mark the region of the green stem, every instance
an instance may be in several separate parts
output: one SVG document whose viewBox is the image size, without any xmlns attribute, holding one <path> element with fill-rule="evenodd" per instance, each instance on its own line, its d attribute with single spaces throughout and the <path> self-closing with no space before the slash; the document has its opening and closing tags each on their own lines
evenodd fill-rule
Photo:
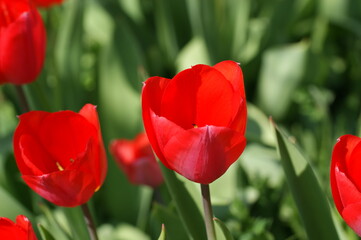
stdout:
<svg viewBox="0 0 361 240">
<path fill-rule="evenodd" d="M 25 113 L 30 111 L 30 107 L 26 97 L 26 95 L 24 91 L 23 86 L 19 85 L 16 85 L 15 87 L 17 94 L 19 98 L 20 106 L 22 110 L 22 113 Z"/>
<path fill-rule="evenodd" d="M 87 203 L 86 203 L 82 205 L 81 204 L 81 209 L 82 209 L 85 221 L 88 229 L 89 235 L 91 240 L 98 240 L 98 238 L 95 225 L 92 217 Z"/>
<path fill-rule="evenodd" d="M 213 214 L 211 200 L 210 196 L 209 185 L 207 184 L 201 184 L 201 189 L 202 197 L 204 212 L 204 220 L 206 228 L 207 235 L 207 239 L 210 240 L 216 240 L 215 228 L 214 225 L 213 218 Z"/>
</svg>

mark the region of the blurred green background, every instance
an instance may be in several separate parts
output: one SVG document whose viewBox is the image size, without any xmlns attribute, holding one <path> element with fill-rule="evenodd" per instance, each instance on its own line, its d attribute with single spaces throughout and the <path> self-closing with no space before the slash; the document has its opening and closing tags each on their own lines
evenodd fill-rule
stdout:
<svg viewBox="0 0 361 240">
<path fill-rule="evenodd" d="M 294 191 L 304 196 L 322 196 L 329 203 L 340 239 L 357 239 L 356 235 L 345 226 L 335 209 L 330 195 L 328 175 L 332 148 L 338 137 L 344 134 L 361 135 L 361 83 L 361 1 L 357 0 L 108 0 L 65 0 L 62 5 L 40 10 L 47 27 L 47 54 L 44 68 L 38 80 L 24 88 L 34 110 L 57 111 L 64 109 L 77 111 L 87 102 L 98 106 L 105 145 L 113 138 L 132 138 L 142 130 L 140 95 L 142 84 L 149 76 L 173 77 L 179 71 L 199 63 L 212 65 L 227 59 L 239 62 L 244 74 L 249 116 L 247 131 L 248 144 L 244 153 L 224 176 L 211 185 L 211 190 L 215 216 L 225 223 L 235 240 L 262 239 L 311 239 L 304 214 L 309 208 L 295 196 Z M 152 202 L 152 192 L 149 188 L 130 185 L 109 155 L 109 170 L 105 184 L 91 202 L 102 240 L 130 240 L 157 239 L 161 230 L 161 224 L 165 223 L 168 240 L 189 239 L 177 212 L 175 203 L 165 185 L 156 191 L 162 196 Z M 14 219 L 17 214 L 23 214 L 40 223 L 58 239 L 88 239 L 83 228 L 73 232 L 68 226 L 83 224 L 78 209 L 64 209 L 53 206 L 31 192 L 21 179 L 12 154 L 12 135 L 21 111 L 14 87 L 4 84 L 0 89 L 0 215 Z M 277 144 L 281 154 L 290 152 L 289 159 L 294 159 L 294 151 L 300 151 L 307 166 L 313 170 L 310 182 L 292 181 L 289 170 L 276 151 Z M 179 176 L 198 207 L 200 203 L 199 187 Z M 287 129 L 287 134 L 276 135 L 268 119 L 270 115 L 277 124 Z M 287 147 L 292 142 L 300 146 L 291 150 Z M 319 188 L 306 187 L 313 183 L 319 181 Z M 318 215 L 317 208 L 310 214 Z M 286 143 L 283 149 L 280 141 Z"/>
</svg>

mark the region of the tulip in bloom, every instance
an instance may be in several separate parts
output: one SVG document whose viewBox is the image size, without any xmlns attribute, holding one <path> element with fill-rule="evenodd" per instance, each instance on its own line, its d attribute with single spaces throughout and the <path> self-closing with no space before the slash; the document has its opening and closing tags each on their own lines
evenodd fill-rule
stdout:
<svg viewBox="0 0 361 240">
<path fill-rule="evenodd" d="M 72 207 L 86 203 L 100 187 L 104 181 L 107 169 L 107 164 L 96 107 L 90 104 L 86 104 L 78 113 L 70 111 L 63 111 L 52 113 L 41 111 L 33 111 L 20 115 L 20 122 L 15 131 L 13 140 L 15 159 L 23 179 L 30 188 L 47 200 L 59 206 Z"/>
<path fill-rule="evenodd" d="M 46 42 L 46 34 L 42 19 L 37 10 L 30 4 L 28 0 L 0 0 L 0 84 L 6 83 L 21 84 L 29 83 L 35 80 L 41 71 L 45 56 Z"/>
<path fill-rule="evenodd" d="M 127 177 L 130 182 L 136 185 L 147 185 L 154 188 L 162 184 L 163 180 L 162 173 L 153 153 L 151 146 L 147 137 L 145 133 L 141 133 L 133 140 L 127 140 L 123 139 L 117 140 L 112 141 L 110 145 L 110 150 L 120 168 L 123 170 Z"/>
<path fill-rule="evenodd" d="M 361 237 L 361 169 L 361 138 L 351 135 L 345 135 L 340 137 L 333 149 L 330 176 L 330 180 L 333 198 L 338 211 L 348 225 Z"/>
<path fill-rule="evenodd" d="M 49 7 L 53 5 L 60 4 L 64 1 L 62 0 L 31 0 L 36 6 L 41 7 Z"/>
<path fill-rule="evenodd" d="M 245 134 L 247 114 L 246 103 L 242 71 L 238 64 L 232 61 L 223 61 L 212 67 L 205 65 L 196 65 L 177 74 L 174 78 L 170 79 L 159 77 L 150 77 L 144 84 L 142 94 L 142 111 L 144 126 L 154 151 L 165 166 L 177 172 L 192 181 L 204 184 L 209 184 L 224 174 L 231 164 L 235 162 L 243 151 L 246 144 Z"/>
<path fill-rule="evenodd" d="M 9 219 L 4 217 L 0 217 L 0 239 L 9 240 L 37 240 L 37 238 L 32 227 L 31 223 L 28 219 L 28 218 L 22 215 L 18 215 L 16 219 L 16 223 L 15 223 Z"/>
</svg>

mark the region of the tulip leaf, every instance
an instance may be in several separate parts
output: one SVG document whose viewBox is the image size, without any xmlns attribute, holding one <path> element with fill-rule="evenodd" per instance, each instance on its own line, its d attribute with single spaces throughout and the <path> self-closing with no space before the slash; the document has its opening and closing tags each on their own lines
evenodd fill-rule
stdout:
<svg viewBox="0 0 361 240">
<path fill-rule="evenodd" d="M 70 226 L 71 226 L 71 228 L 73 239 L 80 239 L 85 240 L 90 239 L 89 236 L 88 232 L 80 206 L 79 207 L 69 208 L 63 208 L 63 210 Z"/>
<path fill-rule="evenodd" d="M 55 240 L 55 239 L 45 227 L 40 224 L 38 224 L 38 227 L 43 240 Z"/>
<path fill-rule="evenodd" d="M 161 234 L 160 235 L 158 239 L 159 240 L 166 240 L 166 230 L 164 224 L 162 224 Z"/>
<path fill-rule="evenodd" d="M 116 226 L 115 227 L 110 224 L 104 224 L 99 227 L 98 230 L 99 239 L 108 240 L 124 240 L 128 239 L 145 240 L 150 240 L 150 237 L 148 236 L 137 228 L 131 225 L 122 223 Z"/>
<path fill-rule="evenodd" d="M 175 175 L 174 171 L 170 170 L 161 164 L 162 172 L 168 189 L 175 203 L 176 207 L 181 219 L 183 224 L 187 231 L 190 239 L 199 240 L 206 239 L 206 234 L 202 216 L 200 211 L 193 199 L 190 195 L 186 189 L 184 185 Z"/>
<path fill-rule="evenodd" d="M 186 69 L 192 66 L 192 65 L 201 64 L 205 64 L 209 65 L 211 63 L 210 62 L 207 49 L 204 40 L 200 37 L 195 37 L 188 43 L 182 48 L 176 60 L 177 67 L 177 71 L 179 72 L 184 69 Z"/>
<path fill-rule="evenodd" d="M 272 49 L 266 51 L 263 57 L 258 88 L 258 99 L 261 107 L 266 113 L 278 119 L 284 117 L 292 101 L 292 97 L 294 96 L 294 92 L 301 81 L 305 70 L 306 64 L 305 64 L 308 51 L 308 44 L 304 42 Z"/>
<path fill-rule="evenodd" d="M 288 184 L 290 188 L 303 222 L 309 240 L 327 239 L 330 240 L 335 239 L 339 239 L 335 226 L 333 222 L 328 202 L 325 196 L 326 195 L 322 190 L 314 172 L 310 164 L 302 154 L 300 151 L 280 129 L 274 124 L 275 132 L 278 144 L 278 149 Z"/>
<path fill-rule="evenodd" d="M 225 224 L 219 219 L 218 218 L 214 218 L 213 221 L 215 222 L 216 226 L 216 232 L 218 233 L 218 228 L 220 229 L 223 235 L 223 236 L 218 237 L 219 233 L 218 235 L 217 233 L 217 239 L 220 240 L 224 239 L 225 240 L 234 240 L 233 236 L 232 235 Z"/>
<path fill-rule="evenodd" d="M 6 217 L 10 219 L 15 219 L 17 215 L 23 215 L 27 216 L 31 221 L 33 218 L 32 214 L 22 205 L 11 195 L 4 189 L 0 186 L 0 197 L 1 201 L 0 208 L 1 217 Z"/>
<path fill-rule="evenodd" d="M 174 240 L 181 240 L 186 239 L 188 238 L 186 229 L 184 228 L 180 219 L 175 209 L 175 205 L 171 203 L 167 206 L 163 206 L 157 203 L 153 204 L 152 215 L 154 221 L 151 222 L 155 222 L 159 223 L 157 227 L 157 231 L 158 229 L 160 224 L 164 225 L 166 227 L 167 231 L 167 238 Z"/>
</svg>

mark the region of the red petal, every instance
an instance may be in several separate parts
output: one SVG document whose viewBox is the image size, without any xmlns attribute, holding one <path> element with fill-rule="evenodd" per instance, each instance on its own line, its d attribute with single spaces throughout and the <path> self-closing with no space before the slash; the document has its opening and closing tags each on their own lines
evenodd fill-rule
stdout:
<svg viewBox="0 0 361 240">
<path fill-rule="evenodd" d="M 99 131 L 100 129 L 100 125 L 98 115 L 96 110 L 96 106 L 91 104 L 87 104 L 83 106 L 83 107 L 79 112 L 79 114 L 85 118 Z"/>
<path fill-rule="evenodd" d="M 50 114 L 43 122 L 42 126 L 39 130 L 39 137 L 43 147 L 59 162 L 64 169 L 75 159 L 84 154 L 85 151 L 90 138 L 97 139 L 98 135 L 96 128 L 80 115 L 71 111 L 62 111 Z M 41 159 L 38 161 L 46 161 L 45 159 Z"/>
<path fill-rule="evenodd" d="M 186 69 L 175 76 L 165 89 L 161 104 L 161 116 L 165 117 L 185 129 L 189 129 L 196 125 L 200 127 L 207 125 L 222 126 L 228 126 L 233 119 L 236 111 L 234 108 L 234 91 L 230 82 L 217 70 L 205 65 L 196 65 L 190 69 Z"/>
<path fill-rule="evenodd" d="M 34 139 L 38 133 L 38 129 L 42 126 L 43 120 L 51 113 L 40 111 L 32 111 L 19 116 L 20 122 L 14 133 L 13 142 L 15 158 L 20 171 L 20 172 L 28 174 L 31 172 L 37 170 L 31 170 L 28 165 L 23 158 L 23 151 L 20 146 L 20 140 L 21 136 L 26 135 L 31 135 Z M 33 147 L 35 148 L 30 151 L 35 154 L 39 148 L 36 146 Z M 41 151 L 40 154 L 44 155 L 46 153 Z M 33 141 L 38 142 L 35 138 Z"/>
<path fill-rule="evenodd" d="M 244 134 L 245 134 L 247 118 L 246 98 L 245 94 L 243 74 L 239 64 L 233 61 L 228 60 L 219 63 L 214 66 L 214 68 L 221 72 L 227 80 L 231 82 L 235 91 L 235 97 L 234 101 L 236 104 L 235 108 L 236 112 L 234 113 L 235 117 L 232 123 L 231 128 Z"/>
<path fill-rule="evenodd" d="M 361 204 L 360 202 L 355 204 L 349 205 L 343 210 L 341 214 L 345 221 L 357 234 L 357 235 L 361 237 Z"/>
<path fill-rule="evenodd" d="M 155 116 L 160 114 L 160 102 L 162 98 L 163 92 L 170 80 L 165 78 L 157 77 L 152 77 L 147 80 L 144 84 L 142 92 L 142 114 L 144 127 L 148 138 L 151 145 L 154 151 L 161 161 L 165 162 L 164 157 L 159 147 L 159 143 L 158 142 L 154 131 L 154 127 L 152 118 Z"/>
<path fill-rule="evenodd" d="M 227 60 L 228 61 L 223 61 L 215 65 L 214 64 L 214 68 L 221 72 L 226 79 L 231 82 L 235 91 L 235 92 L 239 92 L 241 97 L 244 99 L 246 98 L 245 94 L 243 74 L 239 64 L 233 61 Z"/>
<path fill-rule="evenodd" d="M 100 124 L 97 111 L 96 110 L 96 106 L 91 104 L 86 104 L 79 112 L 79 114 L 86 118 L 97 130 L 98 134 L 97 138 L 99 142 L 99 147 L 98 151 L 99 152 L 93 153 L 100 157 L 98 158 L 100 159 L 95 162 L 96 166 L 95 169 L 99 169 L 97 170 L 101 172 L 100 173 L 95 175 L 100 177 L 96 180 L 99 182 L 99 185 L 102 185 L 105 179 L 107 171 L 107 160 L 101 132 Z"/>
<path fill-rule="evenodd" d="M 38 194 L 49 201 L 59 206 L 74 207 L 83 204 L 88 201 L 100 186 L 98 181 L 99 171 L 96 167 L 95 162 L 97 157 L 94 153 L 96 146 L 93 141 L 90 141 L 85 152 L 85 155 L 78 159 L 75 159 L 74 163 L 64 170 L 38 176 L 24 175 L 22 176 L 25 182 Z"/>
<path fill-rule="evenodd" d="M 349 205 L 356 203 L 361 202 L 361 194 L 359 191 L 351 181 L 347 177 L 344 173 L 339 171 L 338 167 L 336 165 L 335 172 L 335 177 L 337 185 L 337 186 L 340 196 L 341 201 L 344 207 L 346 207 Z"/>
<path fill-rule="evenodd" d="M 0 82 L 9 82 L 15 84 L 21 84 L 33 82 L 39 74 L 42 68 L 45 56 L 46 38 L 45 29 L 41 17 L 35 8 L 30 8 L 30 10 L 22 13 L 17 19 L 5 28 L 1 28 L 0 49 L 0 74 L 2 78 Z"/>
<path fill-rule="evenodd" d="M 16 223 L 20 228 L 24 229 L 27 234 L 27 240 L 37 240 L 37 238 L 34 231 L 31 223 L 27 217 L 22 215 L 18 215 L 16 219 Z"/>
<path fill-rule="evenodd" d="M 357 187 L 356 183 L 352 181 L 352 180 L 348 174 L 348 170 L 346 164 L 346 162 L 351 160 L 350 156 L 356 147 L 361 141 L 361 139 L 355 136 L 351 135 L 345 135 L 340 137 L 334 147 L 332 155 L 332 160 L 330 174 L 330 180 L 333 197 L 336 207 L 341 214 L 344 207 L 341 200 L 339 189 L 337 184 L 336 175 L 336 167 L 348 177 Z"/>
<path fill-rule="evenodd" d="M 209 126 L 184 130 L 170 121 L 162 117 L 159 117 L 155 126 L 158 140 L 168 165 L 180 174 L 189 179 L 196 182 L 206 184 L 211 183 L 222 175 L 234 161 L 236 161 L 244 149 L 246 142 L 244 136 L 230 129 L 222 127 Z"/>
<path fill-rule="evenodd" d="M 38 140 L 31 135 L 27 134 L 24 134 L 20 136 L 19 146 L 21 154 L 17 159 L 19 163 L 19 168 L 22 174 L 29 175 L 40 175 L 56 171 L 60 171 L 59 170 L 56 164 L 57 160 L 53 159 L 51 155 L 47 153 L 43 146 L 40 144 Z"/>
<path fill-rule="evenodd" d="M 163 183 L 163 178 L 160 167 L 152 155 L 147 157 L 144 157 L 138 158 L 136 162 L 133 163 L 134 174 L 131 177 L 131 181 L 135 184 L 142 184 L 147 185 L 154 188 L 158 186 Z"/>
</svg>

